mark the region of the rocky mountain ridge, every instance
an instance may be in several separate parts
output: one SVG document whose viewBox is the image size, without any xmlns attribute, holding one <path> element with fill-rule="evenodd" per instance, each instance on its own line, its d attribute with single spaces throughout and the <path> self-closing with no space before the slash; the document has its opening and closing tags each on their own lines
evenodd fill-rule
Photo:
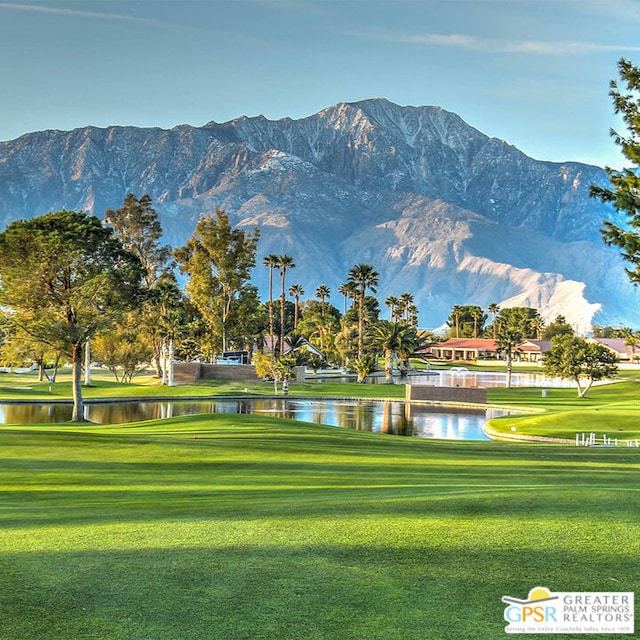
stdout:
<svg viewBox="0 0 640 640">
<path fill-rule="evenodd" d="M 582 331 L 593 322 L 640 325 L 640 312 L 617 252 L 604 246 L 598 232 L 604 218 L 619 221 L 614 212 L 588 196 L 589 184 L 608 184 L 603 169 L 579 163 L 553 163 L 534 160 L 505 142 L 482 134 L 454 114 L 437 107 L 401 107 L 381 98 L 352 103 L 339 103 L 305 119 L 272 121 L 260 116 L 195 127 L 182 125 L 172 129 L 117 127 L 37 132 L 0 144 L 0 228 L 12 220 L 62 208 L 83 209 L 101 216 L 107 208 L 119 206 L 127 192 L 151 194 L 171 245 L 183 244 L 201 214 L 222 207 L 236 224 L 261 228 L 259 255 L 287 252 L 297 261 L 287 281 L 302 283 L 309 298 L 321 282 L 332 288 L 334 304 L 341 305 L 337 290 L 353 263 L 370 262 L 381 273 L 380 298 L 410 290 L 416 297 L 422 326 L 440 326 L 454 304 L 528 304 L 539 307 L 548 320 L 561 312 Z M 266 291 L 267 270 L 257 266 L 254 280 Z"/>
</svg>

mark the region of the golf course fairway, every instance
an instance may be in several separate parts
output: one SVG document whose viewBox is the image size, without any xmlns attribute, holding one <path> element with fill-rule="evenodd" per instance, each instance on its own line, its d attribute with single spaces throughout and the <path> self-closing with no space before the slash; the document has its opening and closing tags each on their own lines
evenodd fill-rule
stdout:
<svg viewBox="0 0 640 640">
<path fill-rule="evenodd" d="M 420 440 L 360 432 L 271 418 L 216 414 L 114 426 L 62 424 L 0 428 L 0 637 L 4 640 L 461 640 L 505 638 L 502 595 L 524 598 L 537 585 L 555 591 L 636 591 L 640 582 L 640 449 L 627 448 L 581 448 L 555 445 Z"/>
</svg>

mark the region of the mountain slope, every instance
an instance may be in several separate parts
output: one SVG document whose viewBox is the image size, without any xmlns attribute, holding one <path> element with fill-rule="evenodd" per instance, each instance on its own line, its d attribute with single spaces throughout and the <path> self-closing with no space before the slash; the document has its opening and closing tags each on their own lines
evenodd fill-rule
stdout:
<svg viewBox="0 0 640 640">
<path fill-rule="evenodd" d="M 348 104 L 340 103 L 304 119 L 271 121 L 261 116 L 196 127 L 183 125 L 170 130 L 119 127 L 37 132 L 0 145 L 0 224 L 61 208 L 82 209 L 101 215 L 109 207 L 119 206 L 127 192 L 151 194 L 171 244 L 183 244 L 201 214 L 217 207 L 225 209 L 237 225 L 261 227 L 260 255 L 287 252 L 297 260 L 288 282 L 301 282 L 309 296 L 321 282 L 330 286 L 335 295 L 349 268 L 357 262 L 372 262 L 381 273 L 380 298 L 408 290 L 415 294 L 422 326 L 437 326 L 445 320 L 452 304 L 516 301 L 539 306 L 548 319 L 561 312 L 582 330 L 592 322 L 639 324 L 640 314 L 617 253 L 603 245 L 598 232 L 604 218 L 620 222 L 613 212 L 587 196 L 590 183 L 607 184 L 603 169 L 578 163 L 552 163 L 533 160 L 505 142 L 485 136 L 457 116 L 437 107 L 401 107 L 381 98 Z M 256 267 L 255 280 L 265 292 L 267 271 Z"/>
</svg>

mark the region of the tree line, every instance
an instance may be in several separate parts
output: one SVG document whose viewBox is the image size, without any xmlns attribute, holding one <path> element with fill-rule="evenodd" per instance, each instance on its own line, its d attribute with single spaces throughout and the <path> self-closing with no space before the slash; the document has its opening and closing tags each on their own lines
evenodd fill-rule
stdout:
<svg viewBox="0 0 640 640">
<path fill-rule="evenodd" d="M 379 355 L 384 356 L 387 378 L 396 359 L 405 373 L 410 356 L 421 352 L 430 337 L 418 331 L 417 308 L 409 291 L 386 299 L 390 320 L 380 318 L 380 306 L 375 296 L 380 274 L 369 264 L 353 265 L 339 291 L 345 298 L 342 312 L 327 302 L 331 293 L 327 285 L 318 285 L 314 300 L 300 301 L 305 292 L 299 284 L 291 284 L 286 298 L 286 277 L 295 267 L 294 258 L 286 254 L 265 256 L 262 264 L 269 270 L 269 300 L 263 304 L 249 276 L 256 263 L 259 229 L 246 231 L 232 227 L 224 210 L 202 216 L 185 246 L 173 250 L 161 244 L 162 228 L 149 196 L 127 195 L 121 208 L 107 211 L 104 221 L 85 213 L 65 210 L 11 223 L 0 235 L 0 335 L 3 360 L 39 362 L 42 372 L 45 364 L 70 359 L 73 373 L 74 420 L 82 419 L 81 373 L 83 356 L 90 341 L 98 358 L 121 378 L 131 380 L 140 364 L 151 360 L 164 383 L 171 384 L 173 358 L 213 357 L 231 348 L 253 350 L 255 346 L 267 355 L 266 365 L 276 375 L 286 375 L 293 361 L 304 359 L 313 367 L 323 362 L 351 367 L 361 379 L 372 370 Z M 545 327 L 537 311 L 529 308 L 501 309 L 493 302 L 486 311 L 475 305 L 454 305 L 447 322 L 450 336 L 493 336 L 509 362 L 524 338 L 532 337 L 570 344 L 574 332 L 561 315 Z M 632 283 L 640 282 L 640 177 L 638 169 L 607 170 L 611 187 L 592 186 L 590 194 L 629 216 L 629 224 L 624 228 L 606 221 L 601 232 L 606 243 L 620 248 Z M 626 158 L 637 167 L 640 156 L 640 69 L 625 59 L 619 61 L 619 73 L 625 89 L 612 82 L 611 94 L 616 112 L 622 115 L 629 136 L 611 132 Z M 273 297 L 274 274 L 281 280 L 277 313 Z M 178 284 L 175 269 L 188 279 L 184 291 Z M 316 348 L 304 353 L 303 341 Z"/>
<path fill-rule="evenodd" d="M 256 265 L 259 229 L 245 230 L 232 227 L 226 212 L 219 210 L 201 217 L 186 245 L 173 249 L 161 243 L 162 228 L 149 196 L 127 195 L 120 209 L 108 209 L 103 220 L 83 212 L 65 210 L 11 223 L 0 235 L 1 356 L 4 363 L 38 362 L 43 377 L 46 366 L 66 360 L 73 366 L 74 420 L 82 419 L 82 363 L 89 342 L 92 358 L 109 368 L 119 380 L 128 381 L 149 361 L 164 384 L 172 384 L 173 360 L 213 359 L 231 350 L 268 353 L 268 361 L 290 369 L 293 364 L 345 366 L 357 371 L 360 380 L 374 369 L 378 356 L 386 352 L 388 363 L 399 353 L 406 373 L 409 358 L 426 344 L 417 329 L 417 310 L 409 293 L 389 298 L 390 320 L 381 320 L 379 303 L 374 296 L 380 276 L 370 264 L 353 265 L 339 291 L 344 297 L 344 312 L 329 304 L 331 290 L 322 283 L 315 290 L 315 299 L 303 300 L 303 286 L 293 283 L 287 289 L 287 277 L 296 266 L 293 258 L 285 254 L 264 256 L 263 264 L 269 271 L 269 301 L 262 302 L 249 276 Z M 274 275 L 279 279 L 279 302 L 274 301 Z M 187 279 L 184 288 L 179 286 L 176 270 Z"/>
</svg>

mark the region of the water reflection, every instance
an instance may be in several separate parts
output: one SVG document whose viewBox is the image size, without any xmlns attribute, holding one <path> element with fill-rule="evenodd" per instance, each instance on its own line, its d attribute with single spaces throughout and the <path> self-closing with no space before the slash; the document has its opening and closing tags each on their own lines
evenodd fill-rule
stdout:
<svg viewBox="0 0 640 640">
<path fill-rule="evenodd" d="M 171 402 L 133 402 L 94 404 L 86 405 L 85 417 L 93 422 L 103 424 L 119 424 L 154 419 L 209 413 L 266 415 L 371 432 L 426 438 L 489 440 L 482 430 L 487 419 L 506 414 L 505 412 L 438 407 L 393 401 L 311 400 L 257 398 L 208 401 Z M 71 420 L 71 405 L 17 404 L 0 405 L 0 424 L 29 424 L 63 422 Z"/>
<path fill-rule="evenodd" d="M 439 370 L 420 374 L 416 373 L 404 378 L 394 377 L 394 383 L 399 384 L 407 384 L 449 387 L 506 387 L 506 372 L 488 372 Z M 575 388 L 575 382 L 558 378 L 551 378 L 539 373 L 519 373 L 512 373 L 511 386 L 518 387 Z M 355 382 L 355 376 L 325 376 L 319 375 L 307 377 L 307 382 Z M 368 376 L 365 381 L 370 384 L 387 384 L 384 375 Z"/>
<path fill-rule="evenodd" d="M 409 384 L 449 387 L 505 387 L 507 374 L 503 372 L 448 371 L 442 371 L 426 375 L 413 375 L 408 380 Z M 575 386 L 574 381 L 557 378 L 551 378 L 539 373 L 513 373 L 511 379 L 511 387 L 537 387 L 560 388 L 571 388 Z"/>
</svg>

